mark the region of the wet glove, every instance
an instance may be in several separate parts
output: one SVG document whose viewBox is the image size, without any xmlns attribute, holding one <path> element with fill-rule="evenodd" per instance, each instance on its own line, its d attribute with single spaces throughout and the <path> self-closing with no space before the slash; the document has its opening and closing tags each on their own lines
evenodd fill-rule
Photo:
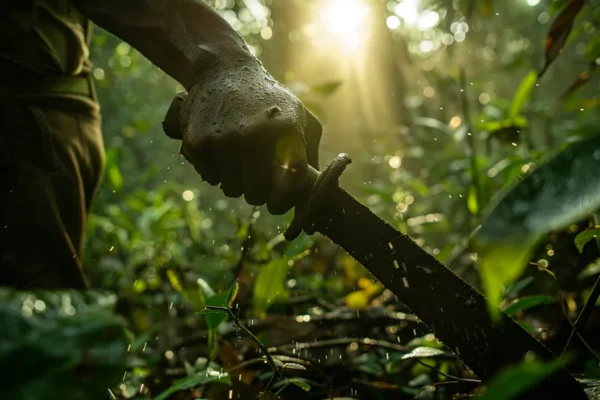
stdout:
<svg viewBox="0 0 600 400">
<path fill-rule="evenodd" d="M 180 152 L 195 168 L 202 178 L 212 185 L 219 185 L 225 195 L 229 197 L 239 197 L 243 195 L 250 205 L 266 205 L 272 214 L 283 214 L 292 208 L 306 178 L 308 164 L 318 169 L 318 151 L 322 128 L 315 116 L 305 108 L 298 98 L 271 77 L 256 58 L 250 56 L 238 59 L 234 62 L 207 70 L 187 94 L 182 92 L 176 96 L 163 122 L 164 131 L 169 137 L 183 141 Z"/>
</svg>

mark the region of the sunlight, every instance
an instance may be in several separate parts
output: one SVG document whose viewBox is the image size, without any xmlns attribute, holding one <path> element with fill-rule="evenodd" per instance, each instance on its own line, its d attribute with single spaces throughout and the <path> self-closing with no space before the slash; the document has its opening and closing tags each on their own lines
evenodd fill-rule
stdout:
<svg viewBox="0 0 600 400">
<path fill-rule="evenodd" d="M 327 31 L 339 41 L 346 50 L 354 51 L 360 48 L 364 41 L 364 32 L 366 17 L 369 11 L 367 6 L 360 0 L 325 0 L 325 3 L 320 13 L 320 19 L 322 24 L 326 27 Z"/>
<path fill-rule="evenodd" d="M 404 0 L 395 6 L 393 11 L 398 17 L 404 21 L 406 25 L 411 27 L 415 25 L 419 20 L 419 12 L 420 0 Z"/>
<path fill-rule="evenodd" d="M 439 22 L 440 18 L 440 14 L 433 10 L 429 10 L 421 12 L 421 0 L 404 0 L 393 7 L 393 12 L 399 19 L 403 21 L 406 27 L 415 28 L 421 31 L 425 31 L 434 28 Z M 391 27 L 390 27 L 390 29 L 396 29 Z"/>
</svg>

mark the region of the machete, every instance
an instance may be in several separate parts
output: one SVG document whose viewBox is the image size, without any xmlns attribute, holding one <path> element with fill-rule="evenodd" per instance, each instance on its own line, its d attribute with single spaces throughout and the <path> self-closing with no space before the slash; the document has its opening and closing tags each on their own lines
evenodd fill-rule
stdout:
<svg viewBox="0 0 600 400">
<path fill-rule="evenodd" d="M 398 231 L 378 217 L 367 208 L 338 186 L 338 179 L 351 160 L 346 154 L 341 154 L 322 172 L 309 168 L 305 194 L 295 208 L 294 218 L 285 233 L 286 240 L 293 240 L 303 231 L 308 234 L 319 232 L 347 251 L 353 258 L 365 267 L 408 308 L 459 358 L 480 378 L 485 382 L 509 365 L 521 362 L 526 354 L 532 352 L 542 359 L 549 360 L 555 357 L 548 349 L 504 313 L 499 323 L 493 323 L 489 316 L 485 297 L 404 234 Z M 587 398 L 575 378 L 565 369 L 561 369 L 533 390 L 528 396 L 568 394 L 571 399 Z"/>
</svg>

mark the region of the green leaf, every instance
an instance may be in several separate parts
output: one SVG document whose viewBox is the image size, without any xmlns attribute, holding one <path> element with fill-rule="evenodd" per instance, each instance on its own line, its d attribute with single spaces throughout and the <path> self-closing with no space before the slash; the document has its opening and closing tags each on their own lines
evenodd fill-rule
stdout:
<svg viewBox="0 0 600 400">
<path fill-rule="evenodd" d="M 487 298 L 490 312 L 494 318 L 498 318 L 499 314 L 498 306 L 505 286 L 512 284 L 521 274 L 529 261 L 535 246 L 548 232 L 561 229 L 588 215 L 600 206 L 600 176 L 597 172 L 600 168 L 600 136 L 593 136 L 575 143 L 568 147 L 510 188 L 498 200 L 472 238 L 471 243 L 478 254 L 483 285 Z"/>
<path fill-rule="evenodd" d="M 217 329 L 220 324 L 225 321 L 228 317 L 228 313 L 215 310 L 205 310 L 204 314 L 206 319 L 208 328 L 212 330 Z M 228 304 L 231 292 L 231 289 L 226 291 L 220 292 L 206 299 L 206 305 L 210 306 L 214 306 L 228 308 Z"/>
<path fill-rule="evenodd" d="M 80 293 L 72 291 L 50 292 L 20 292 L 0 288 L 0 319 L 2 326 L 0 330 L 0 366 L 2 386 L 2 398 L 21 400 L 48 398 L 50 389 L 60 394 L 59 398 L 67 400 L 106 398 L 107 388 L 118 381 L 126 367 L 127 349 L 132 339 L 125 329 L 126 321 L 112 311 L 117 296 L 94 293 Z"/>
<path fill-rule="evenodd" d="M 539 74 L 540 78 L 547 70 L 549 66 L 561 53 L 571 32 L 574 22 L 584 5 L 584 0 L 570 0 L 552 24 L 549 32 L 546 37 L 544 49 L 545 51 L 545 65 Z"/>
<path fill-rule="evenodd" d="M 196 288 L 192 288 L 188 289 L 184 289 L 181 294 L 188 303 L 197 309 L 201 309 L 206 303 L 205 297 L 202 291 Z"/>
<path fill-rule="evenodd" d="M 578 234 L 575 238 L 574 242 L 577 248 L 580 253 L 582 252 L 585 245 L 591 240 L 595 239 L 599 246 L 600 244 L 600 227 L 595 227 L 586 230 Z"/>
<path fill-rule="evenodd" d="M 289 294 L 285 284 L 289 269 L 288 263 L 287 259 L 281 258 L 273 260 L 266 266 L 261 269 L 258 275 L 255 283 L 253 292 L 254 296 L 253 301 L 253 308 L 256 315 L 260 316 L 265 314 L 267 310 L 273 303 L 286 299 Z"/>
<path fill-rule="evenodd" d="M 443 350 L 438 349 L 430 347 L 417 347 L 410 352 L 402 356 L 402 360 L 417 358 L 430 358 L 435 357 L 446 354 Z"/>
<path fill-rule="evenodd" d="M 490 137 L 498 140 L 503 143 L 509 144 L 518 143 L 520 135 L 522 131 L 528 124 L 527 120 L 523 117 L 516 117 L 518 118 L 501 121 L 493 121 L 486 124 L 490 133 Z"/>
<path fill-rule="evenodd" d="M 517 313 L 517 312 L 526 310 L 534 307 L 540 305 L 552 304 L 557 301 L 552 296 L 542 295 L 535 295 L 533 296 L 527 296 L 516 299 L 507 306 L 504 311 L 507 315 L 511 316 Z"/>
<path fill-rule="evenodd" d="M 215 371 L 209 372 L 207 371 L 183 378 L 177 381 L 166 390 L 154 398 L 154 400 L 166 400 L 173 394 L 180 391 L 190 389 L 198 386 L 205 385 L 212 382 L 217 382 L 231 385 L 231 381 L 229 376 L 226 372 L 222 374 Z"/>
<path fill-rule="evenodd" d="M 479 205 L 477 201 L 476 190 L 474 184 L 470 186 L 467 198 L 467 206 L 469 210 L 473 215 L 477 215 L 479 212 Z"/>
<path fill-rule="evenodd" d="M 311 387 L 307 382 L 298 378 L 291 378 L 287 380 L 291 383 L 301 388 L 305 391 L 307 392 L 310 391 Z"/>
<path fill-rule="evenodd" d="M 528 276 L 516 282 L 516 283 L 506 290 L 506 296 L 519 293 L 532 283 L 534 281 L 534 277 L 532 276 Z"/>
<path fill-rule="evenodd" d="M 511 119 L 515 119 L 520 115 L 524 105 L 529 98 L 534 87 L 537 81 L 538 75 L 537 71 L 532 70 L 525 76 L 516 92 L 511 105 L 508 116 Z"/>
<path fill-rule="evenodd" d="M 119 169 L 118 164 L 118 160 L 119 152 L 118 148 L 112 148 L 106 150 L 105 161 L 105 171 L 107 179 L 111 186 L 115 190 L 119 190 L 123 187 L 124 181 Z"/>
<path fill-rule="evenodd" d="M 168 269 L 166 272 L 167 277 L 171 285 L 177 292 L 182 293 L 183 291 L 183 286 L 180 279 L 178 275 L 174 270 Z"/>
<path fill-rule="evenodd" d="M 229 308 L 233 307 L 233 304 L 239 291 L 239 284 L 236 280 L 232 286 L 230 290 L 227 303 Z"/>
<path fill-rule="evenodd" d="M 291 385 L 295 385 L 301 388 L 306 392 L 310 391 L 311 387 L 309 383 L 307 383 L 305 379 L 299 378 L 288 378 L 290 379 L 285 379 L 278 382 L 271 388 L 278 389 L 276 393 L 278 395 L 284 390 Z"/>
<path fill-rule="evenodd" d="M 594 276 L 598 274 L 600 274 L 600 259 L 598 259 L 588 265 L 579 275 L 579 279 L 583 279 L 588 277 L 590 276 Z"/>
<path fill-rule="evenodd" d="M 124 181 L 119 169 L 116 165 L 108 170 L 107 171 L 107 176 L 112 188 L 115 190 L 119 190 L 123 187 L 124 183 Z"/>
<path fill-rule="evenodd" d="M 170 283 L 174 290 L 181 294 L 184 299 L 191 305 L 196 308 L 200 308 L 204 306 L 206 302 L 205 297 L 204 291 L 199 288 L 184 288 L 178 273 L 171 269 L 169 269 L 165 272 Z"/>
<path fill-rule="evenodd" d="M 300 364 L 294 363 L 286 363 L 283 365 L 283 369 L 296 370 L 307 370 L 306 367 Z"/>
<path fill-rule="evenodd" d="M 342 83 L 342 81 L 338 80 L 333 80 L 335 81 L 330 81 L 315 85 L 310 88 L 310 93 L 314 93 L 327 96 L 332 94 L 339 88 Z"/>
<path fill-rule="evenodd" d="M 563 357 L 546 364 L 535 361 L 533 362 L 525 362 L 519 365 L 505 370 L 501 372 L 488 384 L 484 393 L 481 397 L 482 400 L 508 400 L 516 398 L 525 391 L 533 386 L 538 382 L 562 368 L 565 361 Z"/>
<path fill-rule="evenodd" d="M 211 297 L 215 295 L 215 291 L 212 288 L 204 279 L 198 277 L 197 281 L 199 288 L 203 293 L 205 297 Z"/>
</svg>

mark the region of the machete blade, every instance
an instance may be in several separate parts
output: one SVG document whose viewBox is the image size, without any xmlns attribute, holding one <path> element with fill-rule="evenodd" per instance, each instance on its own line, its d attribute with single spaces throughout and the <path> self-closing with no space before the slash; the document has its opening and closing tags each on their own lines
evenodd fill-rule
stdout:
<svg viewBox="0 0 600 400">
<path fill-rule="evenodd" d="M 494 324 L 489 316 L 484 296 L 419 246 L 406 235 L 396 230 L 338 186 L 338 178 L 350 161 L 344 153 L 336 158 L 323 173 L 312 169 L 308 181 L 308 195 L 296 209 L 295 217 L 286 234 L 286 239 L 291 240 L 303 230 L 309 234 L 319 231 L 348 252 L 352 257 L 366 268 L 409 309 L 482 380 L 487 380 L 508 365 L 521 362 L 528 351 L 543 359 L 555 358 L 549 350 L 504 313 L 500 323 Z M 544 387 L 544 391 L 551 387 L 553 392 L 567 390 L 571 397 L 584 394 L 574 378 L 562 368 Z"/>
</svg>

